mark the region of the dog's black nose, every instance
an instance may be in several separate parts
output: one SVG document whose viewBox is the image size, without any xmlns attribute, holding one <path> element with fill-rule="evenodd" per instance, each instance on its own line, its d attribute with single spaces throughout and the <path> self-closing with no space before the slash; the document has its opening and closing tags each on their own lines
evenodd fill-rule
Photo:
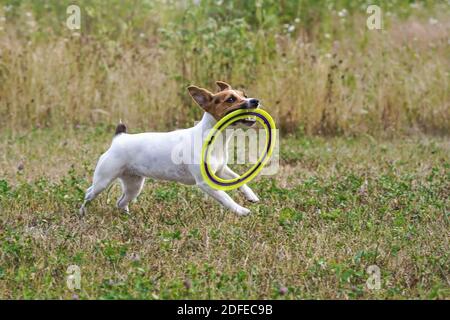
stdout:
<svg viewBox="0 0 450 320">
<path fill-rule="evenodd" d="M 256 99 L 253 98 L 249 100 L 249 103 L 250 107 L 257 107 L 259 105 L 259 101 L 260 100 Z"/>
</svg>

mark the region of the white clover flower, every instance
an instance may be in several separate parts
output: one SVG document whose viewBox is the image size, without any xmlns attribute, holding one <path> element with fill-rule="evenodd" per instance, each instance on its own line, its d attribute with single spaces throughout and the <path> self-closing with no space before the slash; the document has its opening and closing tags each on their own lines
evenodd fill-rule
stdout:
<svg viewBox="0 0 450 320">
<path fill-rule="evenodd" d="M 342 10 L 338 12 L 338 16 L 341 17 L 346 17 L 348 13 L 348 12 L 345 8 L 343 9 Z"/>
<path fill-rule="evenodd" d="M 439 21 L 438 20 L 434 18 L 430 18 L 429 21 L 428 21 L 430 25 L 434 25 L 438 24 Z"/>
<path fill-rule="evenodd" d="M 295 30 L 295 26 L 294 25 L 290 25 L 287 30 L 288 33 L 290 33 L 294 31 Z"/>
</svg>

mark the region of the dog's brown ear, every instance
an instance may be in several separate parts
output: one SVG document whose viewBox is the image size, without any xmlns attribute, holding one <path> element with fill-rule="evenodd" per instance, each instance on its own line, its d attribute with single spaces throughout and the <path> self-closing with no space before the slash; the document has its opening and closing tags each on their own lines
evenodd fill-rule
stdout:
<svg viewBox="0 0 450 320">
<path fill-rule="evenodd" d="M 231 89 L 231 87 L 228 83 L 221 81 L 216 81 L 217 86 L 219 87 L 220 91 L 229 90 Z"/>
<path fill-rule="evenodd" d="M 190 86 L 187 88 L 191 96 L 198 105 L 204 109 L 206 109 L 210 103 L 212 99 L 213 95 L 211 92 L 205 89 L 197 87 L 198 86 Z"/>
</svg>

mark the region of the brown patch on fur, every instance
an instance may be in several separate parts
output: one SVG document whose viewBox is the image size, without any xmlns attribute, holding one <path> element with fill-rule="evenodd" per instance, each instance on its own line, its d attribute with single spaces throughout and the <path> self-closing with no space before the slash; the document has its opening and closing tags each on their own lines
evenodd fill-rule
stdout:
<svg viewBox="0 0 450 320">
<path fill-rule="evenodd" d="M 195 102 L 207 112 L 211 114 L 218 121 L 228 113 L 235 110 L 239 109 L 245 101 L 245 94 L 241 91 L 237 90 L 233 90 L 231 86 L 227 83 L 220 81 L 216 82 L 220 90 L 218 93 L 214 94 L 206 89 L 195 86 L 189 86 L 188 90 Z M 234 97 L 234 101 L 228 100 L 232 97 Z"/>
</svg>

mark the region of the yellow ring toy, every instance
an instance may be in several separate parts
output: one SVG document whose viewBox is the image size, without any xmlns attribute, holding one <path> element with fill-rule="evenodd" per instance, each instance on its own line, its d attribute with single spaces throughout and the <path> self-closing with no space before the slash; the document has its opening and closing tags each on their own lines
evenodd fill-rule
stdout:
<svg viewBox="0 0 450 320">
<path fill-rule="evenodd" d="M 225 191 L 235 189 L 247 183 L 255 178 L 263 168 L 270 158 L 274 149 L 276 138 L 276 126 L 274 121 L 270 114 L 261 109 L 239 109 L 227 115 L 217 122 L 208 135 L 202 147 L 202 151 L 200 163 L 201 173 L 205 182 L 212 188 Z M 232 179 L 223 179 L 217 176 L 211 169 L 209 162 L 213 145 L 218 135 L 230 125 L 238 121 L 250 117 L 255 119 L 264 127 L 266 134 L 266 141 L 264 151 L 259 157 L 256 163 L 250 169 L 240 176 Z"/>
</svg>

